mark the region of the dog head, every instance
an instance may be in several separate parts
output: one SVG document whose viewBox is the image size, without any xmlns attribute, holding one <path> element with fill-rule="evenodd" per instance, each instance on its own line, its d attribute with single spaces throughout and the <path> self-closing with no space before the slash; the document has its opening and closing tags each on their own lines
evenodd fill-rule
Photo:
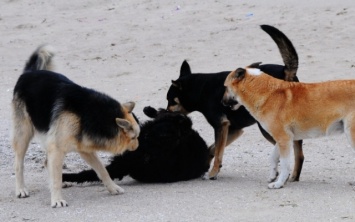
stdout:
<svg viewBox="0 0 355 222">
<path fill-rule="evenodd" d="M 122 133 L 121 136 L 121 142 L 123 143 L 127 150 L 132 151 L 136 150 L 139 144 L 138 139 L 138 138 L 140 132 L 140 128 L 132 112 L 133 108 L 134 108 L 135 104 L 134 102 L 129 102 L 122 104 L 122 110 L 124 114 L 124 118 L 116 118 L 116 122 L 119 127 L 120 128 Z"/>
<path fill-rule="evenodd" d="M 223 105 L 228 106 L 233 110 L 237 110 L 240 106 L 242 106 L 238 93 L 243 91 L 245 90 L 242 86 L 243 83 L 246 78 L 249 74 L 254 75 L 258 75 L 262 73 L 258 67 L 260 63 L 254 63 L 244 69 L 245 68 L 239 68 L 229 74 L 226 79 L 224 85 L 226 88 L 223 97 L 222 101 Z"/>
<path fill-rule="evenodd" d="M 144 132 L 142 132 L 145 136 L 151 133 L 147 132 L 147 128 L 150 131 L 153 129 L 158 130 L 158 128 L 160 132 L 159 138 L 165 140 L 167 139 L 172 140 L 170 142 L 174 142 L 174 146 L 178 145 L 180 141 L 174 141 L 171 139 L 173 138 L 182 137 L 186 136 L 191 133 L 192 126 L 192 122 L 190 118 L 186 115 L 179 112 L 174 112 L 164 109 L 159 109 L 157 110 L 152 107 L 148 106 L 143 109 L 143 112 L 149 117 L 153 119 L 142 124 L 142 130 L 144 127 Z"/>
<path fill-rule="evenodd" d="M 167 122 L 171 122 L 174 120 L 179 126 L 192 127 L 192 122 L 189 117 L 184 114 L 180 112 L 175 112 L 160 108 L 161 109 L 156 110 L 155 108 L 148 106 L 143 109 L 144 114 L 151 118 L 155 119 L 156 120 L 164 120 L 164 118 Z"/>
<path fill-rule="evenodd" d="M 180 75 L 178 79 L 176 80 L 172 80 L 172 84 L 169 89 L 167 95 L 168 104 L 167 109 L 168 110 L 172 112 L 180 112 L 184 114 L 187 114 L 191 112 L 182 104 L 187 102 L 185 98 L 189 95 L 185 95 L 185 91 L 184 80 L 192 74 L 191 71 L 190 67 L 186 60 L 182 63 L 182 65 L 180 71 Z"/>
</svg>

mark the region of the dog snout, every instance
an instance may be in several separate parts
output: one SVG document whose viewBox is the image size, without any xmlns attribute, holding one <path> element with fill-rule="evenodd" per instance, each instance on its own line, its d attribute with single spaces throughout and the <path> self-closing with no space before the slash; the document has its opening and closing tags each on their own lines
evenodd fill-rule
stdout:
<svg viewBox="0 0 355 222">
<path fill-rule="evenodd" d="M 224 96 L 222 100 L 223 101 L 221 101 L 224 106 L 233 106 L 238 104 L 238 102 L 232 98 L 231 98 Z"/>
<path fill-rule="evenodd" d="M 138 148 L 139 144 L 138 139 L 134 139 L 136 140 L 132 141 L 132 143 L 130 147 L 127 149 L 130 151 L 134 151 Z"/>
</svg>

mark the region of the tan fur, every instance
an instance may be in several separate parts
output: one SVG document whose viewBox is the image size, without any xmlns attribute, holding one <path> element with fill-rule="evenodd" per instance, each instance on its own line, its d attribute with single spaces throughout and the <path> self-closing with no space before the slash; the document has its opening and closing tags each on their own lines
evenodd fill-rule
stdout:
<svg viewBox="0 0 355 222">
<path fill-rule="evenodd" d="M 174 112 L 179 112 L 185 114 L 186 116 L 189 112 L 188 113 L 185 109 L 180 103 L 179 99 L 177 97 L 175 98 L 174 99 L 174 100 L 177 104 L 173 106 L 169 106 L 168 109 L 169 111 Z"/>
<path fill-rule="evenodd" d="M 219 134 L 218 138 L 215 143 L 216 144 L 212 145 L 211 151 L 212 151 L 214 150 L 214 154 L 215 158 L 214 159 L 214 163 L 212 168 L 209 173 L 208 177 L 212 179 L 215 179 L 220 170 L 220 169 L 222 166 L 222 160 L 224 152 L 226 145 L 228 134 L 228 129 L 230 125 L 230 124 L 229 120 L 225 118 L 225 119 L 222 120 L 222 127 L 220 131 L 218 132 Z"/>
<path fill-rule="evenodd" d="M 138 146 L 139 126 L 135 120 L 131 112 L 134 106 L 134 102 L 129 104 L 123 104 L 122 108 L 125 115 L 124 119 L 119 120 L 126 122 L 127 127 L 121 129 L 117 136 L 112 139 L 103 139 L 91 138 L 84 134 L 81 138 L 77 138 L 80 128 L 80 121 L 79 117 L 72 113 L 67 112 L 61 113 L 57 119 L 52 123 L 48 132 L 40 137 L 41 141 L 47 152 L 47 165 L 50 177 L 51 203 L 52 207 L 60 207 L 67 206 L 66 202 L 62 197 L 61 191 L 62 183 L 62 167 L 64 158 L 66 153 L 73 151 L 79 152 L 82 157 L 90 164 L 111 194 L 117 194 L 122 193 L 125 191 L 113 182 L 108 173 L 96 154 L 96 151 L 105 151 L 117 154 L 122 153 L 127 150 L 135 150 Z M 24 158 L 30 141 L 35 134 L 35 130 L 24 104 L 15 94 L 12 104 L 13 110 L 13 122 L 12 143 L 15 154 L 16 192 L 17 197 L 22 198 L 30 196 L 24 184 L 23 166 Z"/>
<path fill-rule="evenodd" d="M 352 146 L 355 147 L 355 80 L 342 80 L 319 83 L 308 83 L 288 82 L 276 79 L 266 74 L 256 75 L 249 75 L 247 69 L 244 75 L 239 75 L 238 70 L 230 73 L 225 82 L 226 90 L 223 99 L 226 103 L 229 100 L 236 100 L 248 110 L 251 114 L 275 140 L 280 157 L 281 173 L 277 181 L 269 185 L 270 188 L 279 188 L 283 186 L 286 181 L 289 174 L 288 170 L 290 150 L 293 140 L 298 140 L 322 136 L 326 136 L 338 133 L 345 132 Z"/>
</svg>

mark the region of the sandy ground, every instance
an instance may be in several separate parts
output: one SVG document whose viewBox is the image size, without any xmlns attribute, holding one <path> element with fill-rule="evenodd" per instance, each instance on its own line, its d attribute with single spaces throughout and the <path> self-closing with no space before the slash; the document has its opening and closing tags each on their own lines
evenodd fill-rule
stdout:
<svg viewBox="0 0 355 222">
<path fill-rule="evenodd" d="M 173 1 L 133 0 L 110 1 L 98 0 L 57 1 L 33 0 L 29 1 L 11 0 L 1 0 L 0 5 L 0 95 L 0 221 L 218 221 L 355 221 L 355 186 L 348 184 L 355 179 L 355 153 L 346 140 L 345 135 L 304 141 L 304 146 L 306 158 L 300 182 L 288 183 L 285 188 L 278 190 L 267 190 L 268 160 L 272 146 L 262 137 L 256 126 L 247 128 L 244 135 L 227 148 L 221 173 L 216 181 L 196 180 L 171 184 L 140 184 L 129 178 L 116 182 L 127 191 L 123 195 L 111 196 L 101 184 L 78 186 L 65 189 L 63 193 L 70 206 L 66 208 L 51 209 L 47 172 L 43 167 L 44 153 L 36 141 L 32 142 L 25 160 L 25 178 L 31 197 L 19 200 L 15 196 L 15 182 L 13 166 L 13 154 L 9 140 L 11 122 L 10 104 L 14 85 L 31 53 L 39 44 L 49 43 L 57 49 L 56 69 L 78 83 L 104 92 L 123 102 L 132 100 L 137 103 L 135 111 L 142 121 L 147 120 L 142 111 L 144 106 L 166 107 L 165 96 L 171 80 L 177 78 L 182 61 L 187 58 L 194 72 L 212 72 L 230 70 L 258 61 L 283 64 L 275 43 L 259 27 L 262 23 L 277 26 L 292 40 L 299 54 L 300 62 L 298 75 L 301 81 L 308 82 L 355 78 L 355 25 L 355 4 L 354 0 L 332 1 L 315 0 L 263 1 L 208 0 L 204 1 L 186 0 Z M 192 113 L 194 126 L 209 144 L 213 141 L 213 132 L 200 113 Z M 76 154 L 69 154 L 66 160 L 66 171 L 75 172 L 88 167 Z M 102 153 L 105 162 L 110 155 Z"/>
</svg>

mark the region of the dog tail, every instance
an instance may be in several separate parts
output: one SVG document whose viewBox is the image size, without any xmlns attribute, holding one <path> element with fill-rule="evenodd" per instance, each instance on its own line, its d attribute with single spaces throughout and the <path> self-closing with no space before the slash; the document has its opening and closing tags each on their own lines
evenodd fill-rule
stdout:
<svg viewBox="0 0 355 222">
<path fill-rule="evenodd" d="M 276 28 L 272 26 L 266 25 L 261 25 L 261 29 L 263 30 L 270 35 L 270 37 L 274 40 L 278 47 L 284 62 L 286 68 L 285 69 L 285 80 L 290 81 L 292 81 L 296 76 L 296 75 L 298 68 L 298 56 L 296 51 L 292 43 L 288 38 L 286 35 Z"/>
<path fill-rule="evenodd" d="M 64 173 L 62 176 L 62 181 L 65 182 L 74 182 L 78 183 L 91 182 L 99 182 L 100 180 L 94 170 L 85 170 L 79 173 Z"/>
<path fill-rule="evenodd" d="M 51 46 L 47 45 L 41 45 L 36 49 L 30 57 L 25 66 L 24 71 L 25 72 L 40 70 L 45 70 L 52 71 L 53 69 L 53 60 L 52 62 L 54 55 L 55 55 L 54 50 Z"/>
<path fill-rule="evenodd" d="M 106 166 L 106 169 L 112 179 L 117 179 L 122 180 L 124 176 L 126 176 L 129 174 L 133 160 L 132 160 L 127 152 L 121 155 L 114 156 L 110 164 Z M 92 182 L 97 182 L 101 181 L 94 170 L 90 169 L 92 170 L 85 170 L 81 172 L 77 173 L 64 173 L 62 176 L 62 181 L 65 182 L 75 182 L 81 184 L 79 183 Z"/>
</svg>

